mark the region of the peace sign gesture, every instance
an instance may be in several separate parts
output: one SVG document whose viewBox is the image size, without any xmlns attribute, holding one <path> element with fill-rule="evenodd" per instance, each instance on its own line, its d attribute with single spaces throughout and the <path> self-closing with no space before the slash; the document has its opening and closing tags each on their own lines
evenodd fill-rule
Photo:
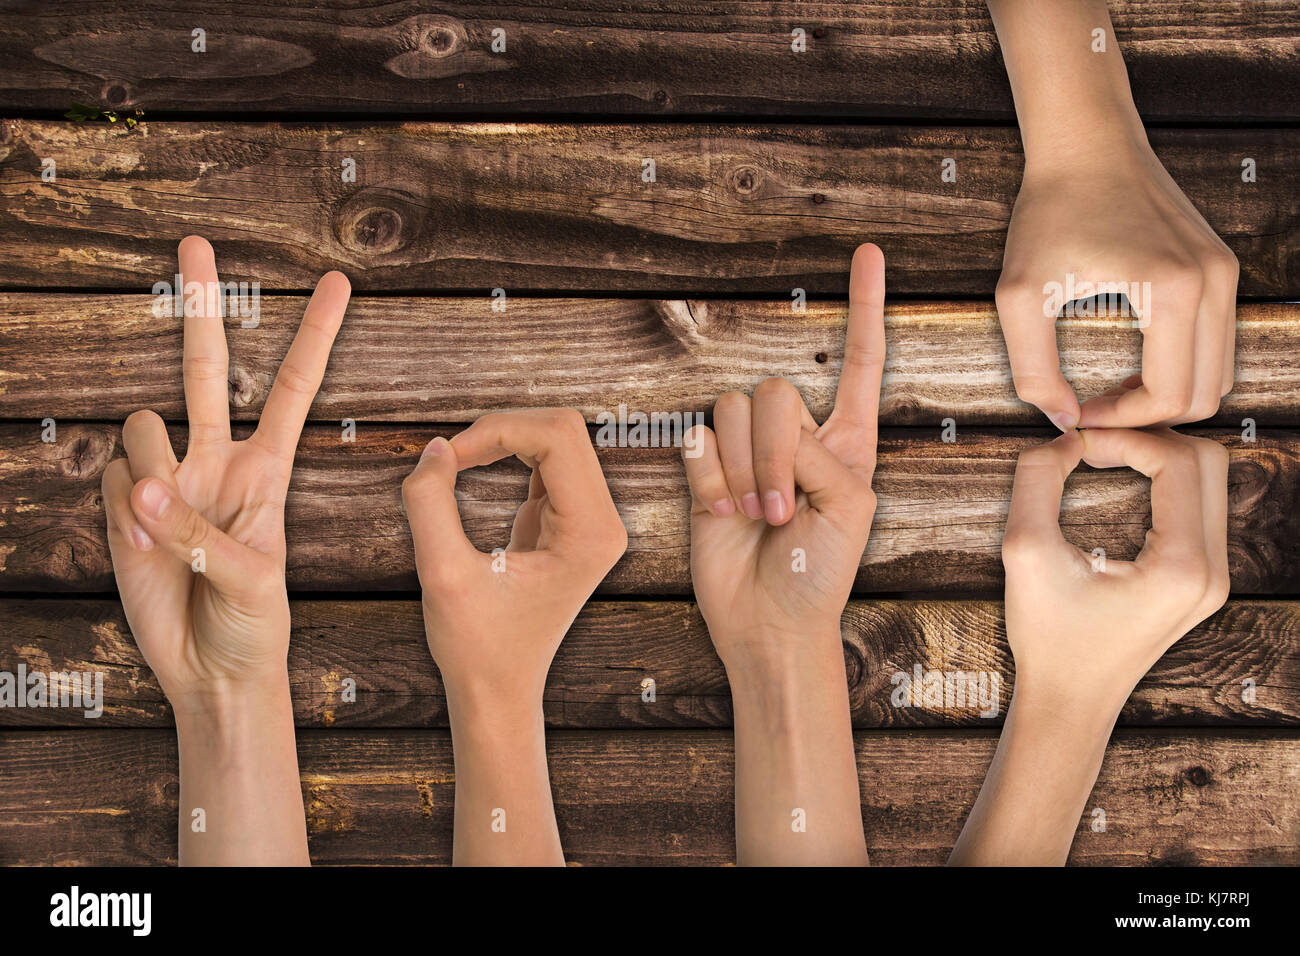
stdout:
<svg viewBox="0 0 1300 956">
<path fill-rule="evenodd" d="M 784 647 L 791 635 L 828 634 L 838 642 L 839 617 L 849 595 L 874 516 L 875 500 L 870 484 L 875 470 L 878 408 L 885 349 L 883 316 L 884 260 L 879 248 L 867 243 L 856 250 L 851 267 L 849 316 L 843 364 L 834 409 L 826 422 L 819 427 L 792 383 L 771 377 L 756 386 L 752 398 L 740 392 L 725 393 L 714 406 L 714 430 L 697 425 L 685 447 L 684 459 L 692 494 L 692 575 L 699 604 L 724 663 L 738 643 L 750 646 L 763 633 Z"/>
<path fill-rule="evenodd" d="M 228 359 L 213 249 L 204 239 L 192 235 L 180 243 L 178 255 L 185 304 L 183 370 L 190 439 L 184 460 L 177 462 L 162 419 L 151 411 L 136 411 L 125 421 L 122 438 L 127 458 L 113 461 L 104 472 L 102 486 L 113 567 L 128 622 L 144 656 L 176 709 L 219 692 L 229 685 L 278 687 L 285 679 L 290 617 L 285 582 L 284 504 L 299 436 L 323 374 L 351 292 L 347 278 L 335 271 L 324 276 L 318 284 L 268 398 L 255 433 L 245 441 L 232 441 L 228 405 Z"/>
</svg>

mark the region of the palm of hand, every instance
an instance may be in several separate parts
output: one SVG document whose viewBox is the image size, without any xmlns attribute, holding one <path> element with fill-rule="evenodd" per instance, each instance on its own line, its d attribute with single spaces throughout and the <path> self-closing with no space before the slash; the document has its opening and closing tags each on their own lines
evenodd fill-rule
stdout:
<svg viewBox="0 0 1300 956">
<path fill-rule="evenodd" d="M 849 596 L 870 529 L 859 532 L 812 509 L 805 494 L 796 494 L 795 514 L 787 523 L 774 527 L 764 521 L 751 521 L 738 513 L 724 518 L 714 515 L 706 508 L 695 506 L 692 516 L 692 576 L 702 611 L 713 634 L 752 634 L 768 629 L 814 633 L 838 628 L 839 614 Z M 826 448 L 863 479 L 868 491 L 874 466 L 875 436 L 864 428 L 838 420 L 834 415 L 814 433 Z"/>
<path fill-rule="evenodd" d="M 288 644 L 289 607 L 282 579 L 285 557 L 283 502 L 289 478 L 281 461 L 251 441 L 227 442 L 194 448 L 176 468 L 173 478 L 182 498 L 211 524 L 235 540 L 271 557 L 280 575 L 248 583 L 260 586 L 239 595 L 222 594 L 205 575 L 160 549 L 115 559 L 118 585 L 128 620 L 150 666 L 160 675 L 176 676 L 187 685 L 229 678 L 249 678 L 283 664 Z M 203 553 L 203 567 L 212 556 Z"/>
<path fill-rule="evenodd" d="M 541 693 L 552 658 L 572 622 L 595 587 L 625 551 L 628 536 L 615 508 L 581 414 L 572 410 L 540 409 L 486 415 L 449 441 L 441 437 L 432 441 L 403 486 L 403 500 L 413 537 L 429 646 L 447 688 L 512 695 Z M 531 469 L 527 498 L 516 511 L 507 548 L 483 554 L 465 537 L 455 487 L 460 471 L 486 466 L 513 455 Z"/>
<path fill-rule="evenodd" d="M 472 679 L 497 687 L 508 686 L 518 674 L 545 673 L 575 615 L 569 591 L 555 584 L 573 573 L 561 556 L 574 542 L 543 492 L 533 492 L 517 511 L 508 547 L 491 555 L 475 554 L 466 564 L 468 572 L 458 579 L 460 586 L 454 589 L 422 589 L 429 648 L 447 681 L 466 684 Z"/>
</svg>

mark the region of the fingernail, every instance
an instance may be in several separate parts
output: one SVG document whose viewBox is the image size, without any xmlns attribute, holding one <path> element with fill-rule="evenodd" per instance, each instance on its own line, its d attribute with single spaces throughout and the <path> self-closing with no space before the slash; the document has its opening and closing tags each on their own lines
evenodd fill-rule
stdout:
<svg viewBox="0 0 1300 956">
<path fill-rule="evenodd" d="M 755 493 L 748 493 L 742 496 L 741 506 L 746 516 L 753 520 L 756 520 L 763 517 L 763 512 L 758 495 Z"/>
<path fill-rule="evenodd" d="M 130 537 L 134 545 L 138 550 L 145 551 L 151 550 L 154 546 L 154 542 L 144 530 L 138 525 L 132 525 L 130 532 Z"/>
<path fill-rule="evenodd" d="M 444 438 L 440 436 L 431 441 L 422 452 L 421 459 L 432 456 L 438 456 L 442 455 L 449 442 Z"/>
<path fill-rule="evenodd" d="M 775 524 L 784 520 L 786 512 L 786 504 L 783 495 L 777 491 L 770 491 L 765 493 L 764 500 L 766 517 L 769 523 Z"/>
<path fill-rule="evenodd" d="M 153 479 L 146 483 L 141 493 L 141 506 L 146 515 L 155 520 L 161 519 L 169 502 L 170 498 L 167 488 L 161 480 Z"/>
<path fill-rule="evenodd" d="M 712 507 L 713 513 L 719 517 L 728 517 L 734 513 L 734 505 L 730 497 L 717 500 Z"/>
<path fill-rule="evenodd" d="M 1064 433 L 1069 431 L 1077 426 L 1078 420 L 1078 416 L 1063 412 L 1050 416 L 1050 419 L 1055 426 Z"/>
</svg>

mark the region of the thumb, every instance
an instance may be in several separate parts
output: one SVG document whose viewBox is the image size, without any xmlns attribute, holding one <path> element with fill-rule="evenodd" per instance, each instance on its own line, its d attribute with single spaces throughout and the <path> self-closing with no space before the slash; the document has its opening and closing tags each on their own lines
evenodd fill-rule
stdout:
<svg viewBox="0 0 1300 956">
<path fill-rule="evenodd" d="M 402 484 L 402 499 L 415 546 L 416 563 L 422 586 L 428 586 L 440 572 L 452 570 L 466 558 L 479 554 L 464 534 L 454 492 L 459 466 L 455 447 L 440 435 L 427 445 L 415 469 Z"/>
<path fill-rule="evenodd" d="M 208 578 L 218 590 L 228 594 L 240 593 L 264 577 L 257 568 L 270 557 L 236 541 L 215 527 L 185 501 L 176 490 L 159 478 L 150 477 L 136 483 L 130 497 L 131 508 L 140 524 L 157 545 Z"/>
<path fill-rule="evenodd" d="M 1002 549 L 1004 559 L 1022 556 L 1032 562 L 1048 551 L 1063 546 L 1070 547 L 1060 530 L 1060 512 L 1066 479 L 1077 466 L 1084 452 L 1084 442 L 1079 432 L 1072 430 L 1045 444 L 1025 449 L 1018 456 Z"/>
<path fill-rule="evenodd" d="M 813 435 L 806 431 L 801 433 L 794 460 L 794 477 L 797 488 L 807 495 L 810 505 L 821 514 L 849 515 L 864 514 L 869 522 L 874 515 L 876 498 L 869 482 L 842 462 Z"/>
</svg>

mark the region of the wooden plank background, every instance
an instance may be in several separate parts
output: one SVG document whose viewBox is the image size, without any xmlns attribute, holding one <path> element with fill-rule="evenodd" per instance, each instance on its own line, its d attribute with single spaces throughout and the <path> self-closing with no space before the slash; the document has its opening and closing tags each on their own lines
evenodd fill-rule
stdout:
<svg viewBox="0 0 1300 956">
<path fill-rule="evenodd" d="M 684 114 L 1013 119 L 1012 105 L 994 32 L 982 0 L 769 3 L 737 0 L 675 6 L 652 0 L 554 0 L 540 4 L 438 3 L 436 13 L 411 0 L 373 5 L 337 0 L 249 8 L 210 0 L 179 5 L 165 0 L 63 2 L 53 6 L 20 5 L 0 12 L 0 59 L 11 66 L 0 79 L 0 109 L 66 110 L 72 101 L 165 112 L 230 111 L 238 115 L 303 111 L 395 114 L 441 112 L 671 116 Z M 1293 62 L 1300 39 L 1300 10 L 1293 1 L 1129 0 L 1110 4 L 1112 21 L 1130 73 L 1136 104 L 1146 120 L 1300 119 L 1300 88 Z M 193 28 L 205 28 L 207 47 L 200 69 L 190 49 Z M 806 30 L 807 53 L 792 53 L 791 30 Z M 505 30 L 506 51 L 490 53 L 492 29 Z"/>
<path fill-rule="evenodd" d="M 319 421 L 470 423 L 484 413 L 518 407 L 522 391 L 531 404 L 577 406 L 590 422 L 621 403 L 632 409 L 663 412 L 708 412 L 719 395 L 777 374 L 794 382 L 819 421 L 831 411 L 842 358 L 846 308 L 842 302 L 809 302 L 802 313 L 781 301 L 509 298 L 505 313 L 492 312 L 490 298 L 353 298 L 312 414 Z M 119 420 L 145 406 L 171 421 L 185 421 L 183 390 L 179 375 L 183 330 L 173 318 L 154 316 L 152 295 L 0 293 L 0 419 Z M 889 303 L 886 314 L 887 357 L 880 407 L 881 425 L 938 427 L 949 416 L 960 426 L 1046 425 L 1041 413 L 1016 398 L 996 310 L 987 302 Z M 1239 305 L 1236 384 L 1210 423 L 1240 428 L 1246 418 L 1260 426 L 1300 427 L 1300 303 L 1269 303 Z M 306 296 L 265 296 L 257 328 L 242 328 L 238 318 L 227 319 L 231 413 L 234 421 L 255 422 L 305 308 Z M 1058 338 L 1063 370 L 1082 398 L 1101 393 L 1140 369 L 1141 336 L 1128 319 L 1107 316 L 1058 320 Z"/>
<path fill-rule="evenodd" d="M 1002 587 L 1000 546 L 1018 453 L 1051 437 L 1054 432 L 970 430 L 949 444 L 934 430 L 891 429 L 881 433 L 874 484 L 880 502 L 855 588 L 862 593 L 913 591 L 992 592 Z M 300 441 L 286 511 L 289 587 L 306 591 L 412 590 L 418 588 L 409 529 L 401 507 L 400 484 L 429 440 L 455 427 L 361 426 L 347 443 L 339 426 L 309 426 Z M 62 426 L 54 443 L 41 442 L 39 425 L 0 425 L 4 486 L 0 490 L 0 591 L 101 591 L 113 587 L 99 483 L 104 466 L 121 454 L 118 425 L 78 424 Z M 1300 512 L 1295 508 L 1300 474 L 1300 433 L 1263 430 L 1249 443 L 1237 432 L 1197 431 L 1225 443 L 1230 456 L 1229 559 L 1233 590 L 1246 595 L 1300 593 Z M 628 551 L 598 588 L 601 593 L 689 594 L 689 494 L 679 450 L 610 448 L 598 451 L 607 481 L 629 534 Z M 1149 526 L 1148 480 L 1129 470 L 1093 470 L 1084 465 L 1069 479 L 1061 524 L 1068 539 L 1089 551 L 1101 546 L 1112 559 L 1130 559 L 1137 555 Z M 526 495 L 527 469 L 514 459 L 463 475 L 457 485 L 465 534 L 482 551 L 505 545 L 515 509 Z M 173 446 L 183 455 L 185 429 L 172 428 Z"/>
<path fill-rule="evenodd" d="M 1300 738 L 1275 732 L 1191 731 L 1173 735 L 1120 731 L 1115 736 L 1076 837 L 1069 861 L 1086 865 L 1295 864 L 1300 861 Z M 616 732 L 550 731 L 546 742 L 560 834 L 571 864 L 725 864 L 734 860 L 734 758 L 730 731 Z M 178 796 L 175 737 L 171 730 L 92 731 L 4 733 L 6 771 L 0 780 L 0 855 L 12 863 L 173 864 Z M 421 864 L 450 862 L 454 769 L 446 731 L 299 732 L 299 750 L 312 859 L 323 864 Z M 990 732 L 858 732 L 856 744 L 868 849 L 876 865 L 941 864 L 952 847 L 996 744 Z M 1106 832 L 1091 832 L 1091 811 L 1098 806 L 1106 812 Z"/>
<path fill-rule="evenodd" d="M 561 0 L 548 4 L 286 3 L 251 11 L 219 2 L 82 1 L 0 8 L 0 15 L 0 366 L 0 670 L 103 671 L 106 712 L 95 721 L 64 709 L 0 709 L 0 862 L 10 864 L 175 863 L 177 778 L 171 713 L 127 630 L 108 563 L 98 476 L 120 450 L 120 421 L 137 407 L 157 410 L 184 451 L 180 321 L 152 315 L 150 287 L 174 274 L 176 241 L 194 231 L 213 239 L 223 279 L 261 283 L 259 327 L 229 322 L 231 411 L 240 435 L 256 420 L 313 281 L 330 267 L 348 272 L 356 293 L 298 455 L 287 511 L 293 630 L 289 661 L 312 857 L 321 864 L 448 863 L 454 773 L 441 680 L 425 646 L 400 484 L 426 442 L 497 408 L 571 404 L 593 422 L 603 410 L 707 411 L 718 394 L 779 374 L 795 382 L 816 414 L 828 412 L 841 359 L 848 255 L 864 239 L 885 249 L 890 291 L 876 523 L 842 627 L 869 848 L 877 865 L 942 863 L 979 788 L 1015 678 L 1002 624 L 999 546 L 1017 452 L 1055 433 L 1013 394 L 992 296 L 1023 161 L 996 37 L 980 0 L 775 4 L 730 0 L 687 9 L 657 0 Z M 1159 158 L 1241 261 L 1236 386 L 1214 418 L 1191 429 L 1229 448 L 1232 599 L 1161 658 L 1127 703 L 1070 856 L 1073 864 L 1300 864 L 1300 328 L 1300 30 L 1300 2 L 1133 0 L 1110 4 L 1136 98 Z M 727 680 L 689 595 L 687 490 L 676 450 L 607 448 L 599 454 L 631 538 L 629 551 L 577 620 L 553 664 L 545 699 L 551 774 L 565 851 L 573 864 L 728 863 L 734 859 L 732 718 Z M 1131 558 L 1150 523 L 1145 480 L 1082 467 L 1068 484 L 1062 528 L 1077 545 Z M 1085 397 L 1138 370 L 1140 337 L 1116 318 L 1061 320 L 1062 369 Z M 1000 712 L 893 706 L 891 675 L 913 668 L 998 672 Z M 481 548 L 501 543 L 525 484 L 522 467 L 506 464 L 465 474 L 458 486 L 467 532 Z M 137 130 L 60 119 L 74 101 L 145 113 Z M 189 52 L 192 28 L 208 31 L 204 60 Z M 507 31 L 507 53 L 488 52 L 493 27 Z M 789 51 L 793 28 L 807 29 L 808 53 Z M 1244 157 L 1257 161 L 1258 182 L 1240 181 Z M 357 679 L 357 702 L 341 701 L 343 678 Z M 957 182 L 941 182 L 940 162 L 956 159 Z M 1107 811 L 1106 832 L 1090 830 L 1092 808 Z M 341 180 L 343 158 L 357 160 L 356 183 Z M 491 310 L 493 288 L 507 290 L 506 312 Z M 656 680 L 655 703 L 641 701 L 643 679 Z M 44 418 L 56 419 L 56 440 L 41 442 Z M 343 418 L 357 421 L 356 441 L 342 441 Z M 43 159 L 56 161 L 56 181 L 40 180 Z"/>
<path fill-rule="evenodd" d="M 845 295 L 852 249 L 869 237 L 884 249 L 892 294 L 991 296 L 1001 267 L 1006 228 L 1021 176 L 1022 158 L 1015 129 L 882 126 L 583 125 L 410 123 L 360 126 L 150 122 L 144 131 L 30 120 L 0 123 L 0 253 L 7 265 L 0 287 L 88 287 L 143 292 L 175 272 L 175 244 L 188 233 L 203 234 L 215 243 L 224 280 L 259 281 L 263 289 L 308 289 L 329 268 L 347 271 L 360 291 L 472 290 L 754 294 L 787 298 L 798 288 L 813 296 Z M 1167 169 L 1240 260 L 1242 296 L 1300 297 L 1299 128 L 1152 130 L 1151 142 Z M 1259 181 L 1243 184 L 1241 160 L 1255 159 Z M 956 160 L 957 182 L 941 182 L 943 159 Z M 57 164 L 54 183 L 39 178 L 45 157 Z M 656 162 L 656 182 L 642 182 L 643 159 Z M 356 160 L 356 183 L 343 182 L 342 163 Z"/>
<path fill-rule="evenodd" d="M 1009 703 L 1015 677 L 998 600 L 853 600 L 843 618 L 844 650 L 854 724 L 859 728 L 999 726 Z M 555 659 L 547 685 L 545 709 L 548 726 L 572 729 L 731 727 L 732 712 L 728 682 L 695 605 L 688 601 L 596 600 L 579 615 Z M 447 727 L 446 699 L 436 666 L 427 651 L 418 600 L 294 600 L 289 662 L 297 725 L 304 728 L 358 728 Z M 1176 644 L 1141 683 L 1120 717 L 1125 726 L 1300 726 L 1300 605 L 1286 600 L 1236 599 Z M 156 727 L 172 725 L 169 706 L 132 639 L 119 603 L 111 598 L 9 600 L 9 640 L 33 669 L 48 673 L 105 671 L 103 716 L 87 720 L 80 709 L 0 709 L 0 724 L 11 727 Z M 1000 683 L 997 713 L 983 717 L 976 708 L 897 706 L 891 700 L 897 672 L 911 673 L 918 663 L 925 670 L 997 672 Z M 343 680 L 356 681 L 356 700 L 343 702 Z M 655 701 L 643 700 L 643 680 L 655 682 Z"/>
</svg>

